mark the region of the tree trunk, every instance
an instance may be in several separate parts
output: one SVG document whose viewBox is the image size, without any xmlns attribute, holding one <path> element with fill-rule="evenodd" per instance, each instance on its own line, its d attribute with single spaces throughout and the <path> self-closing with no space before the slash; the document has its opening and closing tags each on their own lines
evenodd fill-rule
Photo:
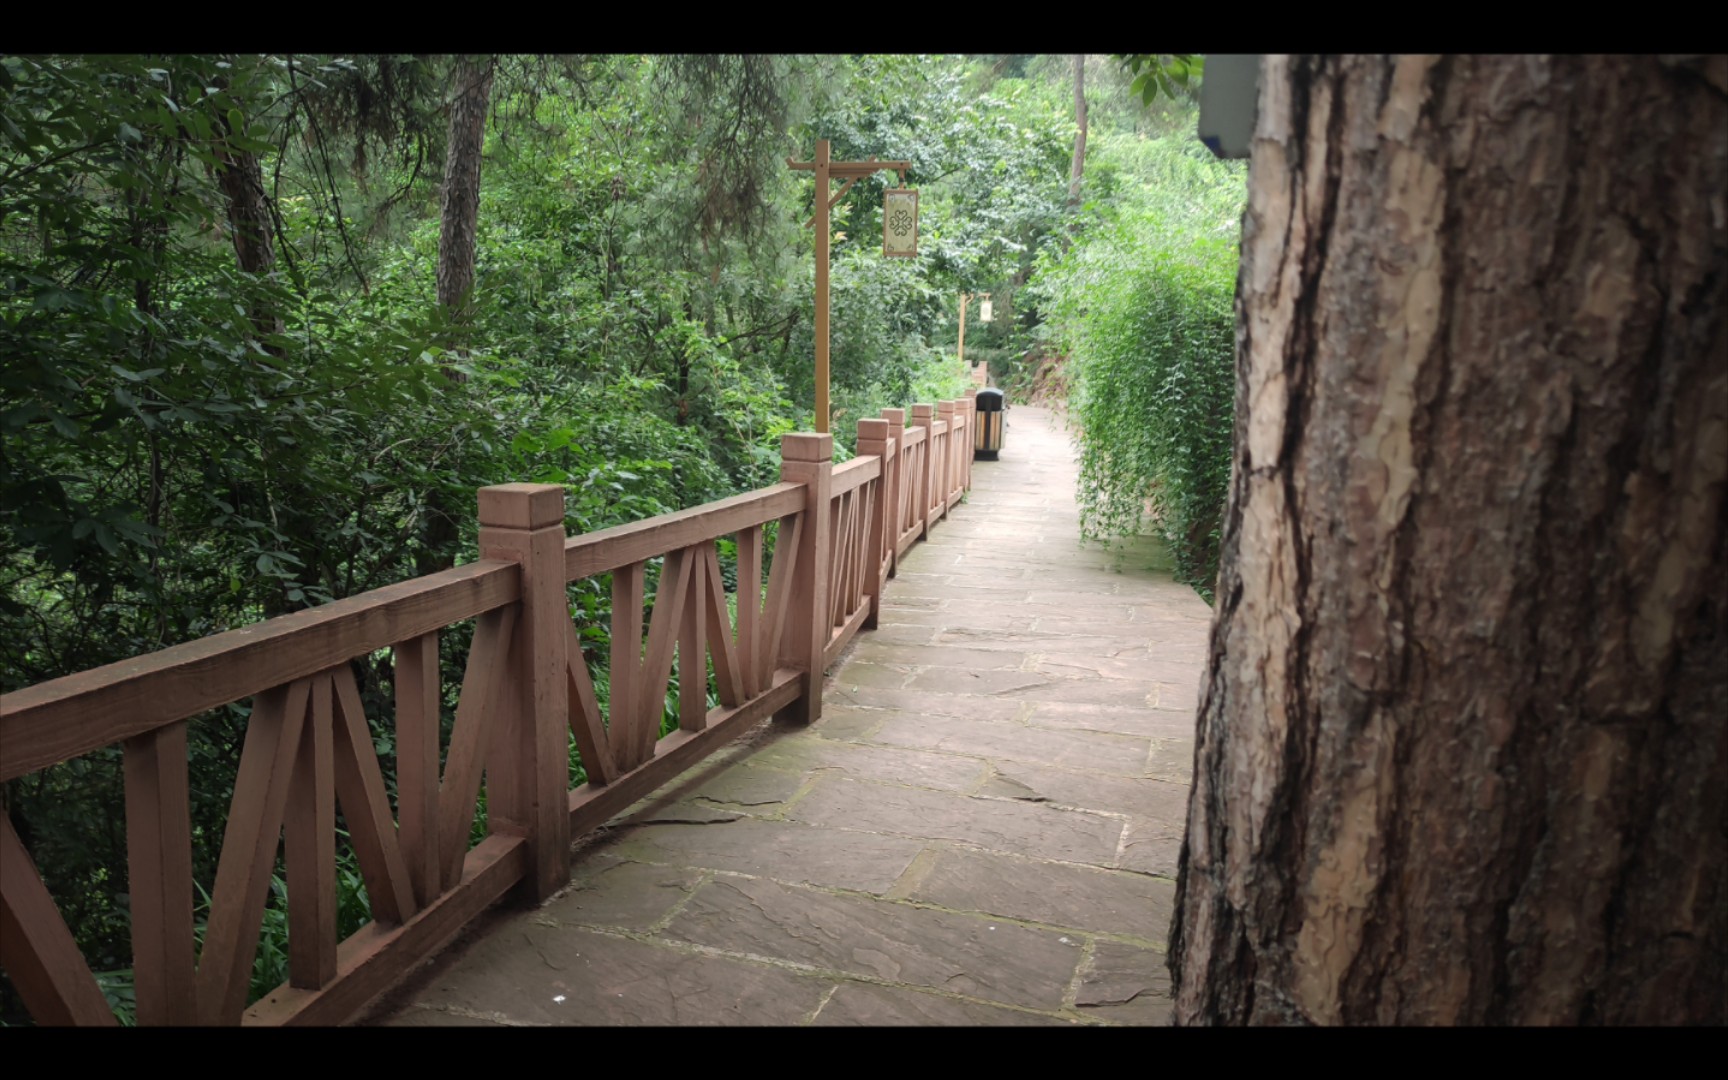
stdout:
<svg viewBox="0 0 1728 1080">
<path fill-rule="evenodd" d="M 1725 966 L 1724 797 L 1728 789 L 1728 362 L 1724 286 L 1728 281 L 1728 61 L 1699 57 L 1266 58 L 1239 275 L 1236 455 L 1170 952 L 1177 1023 L 1570 1024 L 1724 1023 Z"/>
<path fill-rule="evenodd" d="M 491 56 L 460 56 L 454 71 L 443 186 L 439 253 L 436 271 L 437 300 L 449 313 L 452 322 L 465 329 L 456 349 L 459 355 L 466 346 L 465 326 L 472 316 L 482 152 L 495 64 Z M 441 490 L 432 488 L 426 498 L 425 548 L 417 558 L 417 568 L 423 575 L 452 567 L 460 530 L 452 509 Z M 466 382 L 466 375 L 452 366 L 446 366 L 443 373 L 451 382 Z"/>
<path fill-rule="evenodd" d="M 456 66 L 451 104 L 443 190 L 441 229 L 436 281 L 438 302 L 450 310 L 454 319 L 464 322 L 470 314 L 475 275 L 476 238 L 485 119 L 489 106 L 494 67 L 492 57 L 462 57 Z"/>
<path fill-rule="evenodd" d="M 238 267 L 248 274 L 266 276 L 274 270 L 276 262 L 273 222 L 266 197 L 260 161 L 256 153 L 235 148 L 227 140 L 228 126 L 225 118 L 219 121 L 219 135 L 214 149 L 221 166 L 215 172 L 223 195 Z M 284 326 L 280 311 L 261 303 L 250 314 L 259 335 L 282 334 Z"/>
<path fill-rule="evenodd" d="M 248 275 L 269 276 L 276 268 L 274 219 L 267 199 L 260 159 L 255 152 L 235 147 L 228 139 L 233 133 L 226 117 L 218 117 L 214 150 L 220 165 L 215 174 L 222 194 L 238 268 Z M 313 579 L 323 552 L 311 540 L 304 519 L 307 509 L 317 504 L 293 466 L 269 468 L 277 495 L 274 523 L 285 539 L 284 547 L 301 561 L 303 578 Z M 286 327 L 281 310 L 267 298 L 254 299 L 248 316 L 258 336 L 281 335 Z M 273 585 L 261 591 L 261 607 L 266 618 L 284 615 L 305 605 L 288 600 L 286 587 Z M 274 466 L 282 449 L 265 445 L 260 451 L 267 466 Z M 285 354 L 280 345 L 263 343 L 261 349 L 279 359 Z"/>
<path fill-rule="evenodd" d="M 1087 107 L 1084 91 L 1084 71 L 1086 56 L 1082 54 L 1074 56 L 1074 88 L 1077 131 L 1072 161 L 1070 184 L 1068 194 L 1068 205 L 1070 210 L 1077 213 L 1081 205 L 1081 195 L 1088 124 Z"/>
</svg>

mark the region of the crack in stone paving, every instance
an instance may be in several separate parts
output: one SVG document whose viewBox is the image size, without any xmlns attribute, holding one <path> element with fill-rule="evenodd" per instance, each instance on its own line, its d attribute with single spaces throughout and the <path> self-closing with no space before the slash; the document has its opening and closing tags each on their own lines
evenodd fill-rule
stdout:
<svg viewBox="0 0 1728 1080">
<path fill-rule="evenodd" d="M 722 825 L 745 819 L 745 814 L 730 818 L 692 818 L 658 817 L 626 823 L 632 827 L 643 827 L 657 825 Z"/>
<path fill-rule="evenodd" d="M 842 984 L 836 983 L 827 990 L 819 1000 L 814 1010 L 801 1022 L 800 1026 L 812 1026 L 823 1010 L 838 992 Z"/>
<path fill-rule="evenodd" d="M 555 964 L 546 956 L 544 951 L 538 946 L 528 934 L 524 933 L 522 938 L 541 960 L 545 966 L 553 970 L 561 971 L 566 970 L 563 965 Z"/>
<path fill-rule="evenodd" d="M 638 942 L 679 954 L 737 961 L 842 983 L 853 983 L 927 994 L 961 1002 L 1029 1014 L 1097 1024 L 1099 1019 L 1081 1013 L 1077 1010 L 1063 1011 L 1067 1006 L 1054 1010 L 1041 1010 L 922 984 L 900 982 L 863 973 L 832 968 L 744 951 L 727 950 L 675 939 L 652 937 L 640 933 L 611 928 L 592 928 L 590 932 Z M 456 1012 L 455 1006 L 442 1010 Z M 518 1026 L 542 1026 L 522 1024 Z"/>
<path fill-rule="evenodd" d="M 402 1011 L 406 1013 L 412 1011 L 437 1013 L 496 1024 L 502 1026 L 525 1028 L 535 1028 L 551 1026 L 547 1024 L 518 1020 L 500 1012 L 491 1012 L 469 1009 L 458 1006 L 444 1006 L 416 1005 Z"/>
<path fill-rule="evenodd" d="M 753 807 L 773 805 L 782 801 L 777 798 L 751 799 L 723 799 L 700 795 L 695 798 L 702 802 L 709 803 L 721 808 L 730 806 Z"/>
<path fill-rule="evenodd" d="M 703 869 L 699 871 L 697 879 L 685 888 L 685 895 L 674 903 L 671 908 L 649 927 L 646 932 L 650 935 L 658 934 L 665 930 L 671 923 L 692 901 L 699 890 L 714 878 L 715 871 Z"/>
</svg>

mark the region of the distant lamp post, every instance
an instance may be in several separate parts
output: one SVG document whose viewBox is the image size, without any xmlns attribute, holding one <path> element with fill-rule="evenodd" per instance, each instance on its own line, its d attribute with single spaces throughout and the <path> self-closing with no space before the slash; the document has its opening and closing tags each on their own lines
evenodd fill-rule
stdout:
<svg viewBox="0 0 1728 1080">
<path fill-rule="evenodd" d="M 993 321 L 993 307 L 989 294 L 981 294 L 975 297 L 971 294 L 961 293 L 960 300 L 958 336 L 958 352 L 962 370 L 967 369 L 964 349 L 968 304 L 975 298 L 981 301 L 979 315 L 980 321 L 987 323 Z M 981 370 L 977 361 L 972 361 L 974 382 L 983 386 L 988 380 L 987 366 Z"/>
<path fill-rule="evenodd" d="M 830 311 L 829 278 L 830 242 L 829 211 L 859 179 L 883 170 L 899 172 L 901 184 L 911 163 L 907 160 L 851 162 L 831 161 L 829 140 L 818 139 L 813 160 L 804 163 L 787 159 L 788 168 L 814 172 L 816 180 L 815 212 L 806 225 L 815 227 L 815 289 L 814 322 L 815 344 L 815 425 L 818 433 L 828 433 L 830 426 L 829 375 L 830 339 Z M 908 189 L 890 189 L 884 211 L 892 211 L 894 195 L 910 196 L 910 220 L 907 250 L 889 250 L 893 227 L 885 212 L 884 253 L 907 257 L 916 256 L 916 223 L 917 191 Z M 836 178 L 846 181 L 837 192 L 831 190 L 830 182 Z"/>
</svg>

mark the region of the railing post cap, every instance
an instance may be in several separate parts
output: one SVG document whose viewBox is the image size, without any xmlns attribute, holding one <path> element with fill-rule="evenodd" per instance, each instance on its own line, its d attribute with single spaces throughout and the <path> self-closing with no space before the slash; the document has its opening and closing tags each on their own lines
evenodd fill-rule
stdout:
<svg viewBox="0 0 1728 1080">
<path fill-rule="evenodd" d="M 937 409 L 938 413 L 951 413 L 955 411 L 956 407 L 956 403 L 951 400 L 942 400 L 937 403 Z"/>
<path fill-rule="evenodd" d="M 925 403 L 920 403 L 912 405 L 912 413 L 915 418 L 920 417 L 927 417 L 933 414 L 935 410 L 933 405 Z"/>
<path fill-rule="evenodd" d="M 886 419 L 876 418 L 861 418 L 858 422 L 858 435 L 860 439 L 871 438 L 881 440 L 888 438 L 889 423 Z"/>
<path fill-rule="evenodd" d="M 801 432 L 783 434 L 781 442 L 781 453 L 783 461 L 816 462 L 831 462 L 833 455 L 833 439 L 831 434 Z"/>
<path fill-rule="evenodd" d="M 903 424 L 906 414 L 906 410 L 902 408 L 884 408 L 882 411 L 882 418 L 887 422 L 891 424 Z"/>
<path fill-rule="evenodd" d="M 564 490 L 560 485 L 519 483 L 486 486 L 478 491 L 479 519 L 482 526 L 498 528 L 534 529 L 564 524 Z"/>
</svg>

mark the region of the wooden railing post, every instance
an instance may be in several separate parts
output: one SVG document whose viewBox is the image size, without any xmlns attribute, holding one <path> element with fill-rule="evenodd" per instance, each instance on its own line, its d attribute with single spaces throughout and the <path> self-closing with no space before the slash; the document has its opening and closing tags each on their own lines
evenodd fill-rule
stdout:
<svg viewBox="0 0 1728 1080">
<path fill-rule="evenodd" d="M 906 410 L 897 408 L 885 408 L 882 415 L 888 426 L 888 437 L 895 446 L 891 462 L 885 462 L 885 466 L 892 464 L 891 473 L 884 469 L 884 504 L 888 509 L 888 523 L 889 577 L 896 577 L 899 560 L 899 538 L 904 526 L 903 509 L 905 486 L 908 481 L 904 464 L 906 456 L 905 439 Z"/>
<path fill-rule="evenodd" d="M 972 478 L 977 436 L 976 426 L 977 422 L 977 391 L 975 390 L 966 395 L 965 399 L 967 418 L 968 435 L 963 453 L 965 484 L 965 488 L 969 491 L 972 486 Z"/>
<path fill-rule="evenodd" d="M 857 422 L 857 452 L 860 457 L 874 455 L 882 461 L 882 472 L 875 486 L 875 495 L 868 520 L 863 523 L 867 531 L 865 544 L 866 564 L 863 568 L 864 596 L 869 604 L 869 610 L 862 625 L 862 629 L 875 629 L 878 623 L 883 579 L 883 560 L 894 545 L 893 530 L 888 527 L 890 465 L 888 451 L 889 425 L 887 420 L 865 418 Z"/>
<path fill-rule="evenodd" d="M 194 919 L 187 744 L 188 725 L 182 721 L 127 741 L 124 752 L 126 819 L 136 1021 L 141 1026 L 176 1026 L 196 1024 Z"/>
<path fill-rule="evenodd" d="M 956 403 L 951 400 L 944 400 L 937 403 L 937 419 L 947 424 L 947 433 L 942 460 L 937 466 L 938 484 L 942 519 L 947 519 L 949 501 L 953 491 L 955 452 L 957 440 L 956 429 Z"/>
<path fill-rule="evenodd" d="M 972 433 L 967 425 L 967 418 L 964 400 L 958 397 L 954 401 L 956 425 L 960 430 L 951 442 L 952 464 L 951 483 L 954 494 L 959 494 L 964 488 L 963 471 L 964 451 Z"/>
<path fill-rule="evenodd" d="M 973 428 L 974 418 L 972 408 L 972 399 L 969 394 L 957 399 L 958 410 L 963 417 L 964 431 L 963 445 L 957 450 L 957 486 L 960 491 L 965 491 L 970 487 L 969 472 L 975 434 Z"/>
<path fill-rule="evenodd" d="M 966 435 L 961 452 L 963 490 L 971 490 L 971 471 L 976 434 L 975 429 L 976 420 L 975 395 L 968 393 L 962 397 L 961 404 L 965 413 Z"/>
<path fill-rule="evenodd" d="M 826 647 L 832 630 L 828 603 L 833 441 L 831 434 L 797 433 L 782 435 L 782 481 L 802 484 L 805 488 L 804 520 L 799 532 L 788 624 L 782 637 L 778 665 L 804 671 L 799 697 L 776 713 L 777 718 L 803 724 L 814 722 L 821 716 Z"/>
<path fill-rule="evenodd" d="M 930 531 L 930 496 L 935 449 L 932 429 L 935 407 L 929 404 L 915 404 L 912 408 L 912 425 L 926 429 L 926 445 L 920 474 L 914 481 L 920 521 L 920 541 L 927 539 Z"/>
<path fill-rule="evenodd" d="M 516 561 L 521 569 L 519 612 L 508 656 L 508 688 L 490 725 L 486 762 L 488 830 L 525 836 L 528 846 L 528 865 L 521 898 L 539 901 L 567 883 L 569 873 L 568 750 L 566 652 L 570 618 L 565 586 L 563 489 L 557 485 L 507 484 L 479 489 L 480 558 Z"/>
</svg>

